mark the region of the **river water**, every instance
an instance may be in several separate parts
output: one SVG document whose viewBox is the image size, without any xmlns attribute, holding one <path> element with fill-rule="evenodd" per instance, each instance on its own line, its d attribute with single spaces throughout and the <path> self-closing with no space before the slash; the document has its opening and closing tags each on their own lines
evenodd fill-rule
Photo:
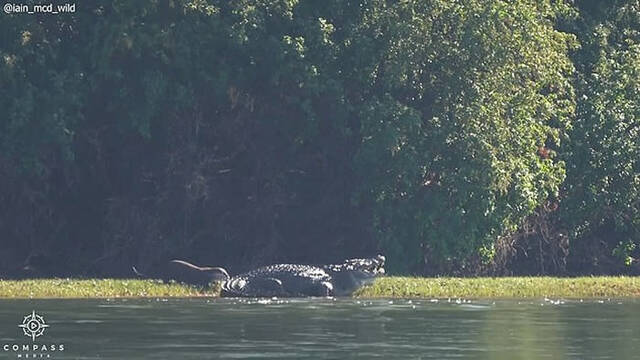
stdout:
<svg viewBox="0 0 640 360">
<path fill-rule="evenodd" d="M 270 299 L 105 299 L 101 300 L 0 300 L 0 359 L 46 358 L 51 359 L 496 359 L 640 359 L 640 300 L 630 299 L 556 301 L 547 299 L 525 300 L 476 300 L 472 301 L 446 300 Z M 23 322 L 32 328 L 20 328 Z"/>
</svg>

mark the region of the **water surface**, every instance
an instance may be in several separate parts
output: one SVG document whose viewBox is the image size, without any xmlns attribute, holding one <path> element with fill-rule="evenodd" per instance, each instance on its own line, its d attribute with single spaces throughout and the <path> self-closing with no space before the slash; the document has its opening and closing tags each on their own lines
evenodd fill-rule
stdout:
<svg viewBox="0 0 640 360">
<path fill-rule="evenodd" d="M 172 299 L 36 300 L 0 300 L 0 359 L 34 358 L 68 359 L 455 359 L 640 359 L 640 301 L 631 299 L 561 301 L 545 299 L 517 301 L 404 300 L 315 299 Z M 48 328 L 34 342 L 18 325 L 34 311 L 42 316 Z M 61 346 L 64 350 L 31 351 L 11 350 L 14 345 Z"/>
</svg>

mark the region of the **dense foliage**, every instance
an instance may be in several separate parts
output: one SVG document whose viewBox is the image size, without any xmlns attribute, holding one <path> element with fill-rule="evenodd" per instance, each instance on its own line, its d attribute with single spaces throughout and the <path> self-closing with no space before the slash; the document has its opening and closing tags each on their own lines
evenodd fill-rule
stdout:
<svg viewBox="0 0 640 360">
<path fill-rule="evenodd" d="M 363 34 L 379 33 L 392 34 L 382 41 L 380 52 L 367 57 L 380 60 L 379 87 L 368 98 L 360 117 L 362 122 L 362 144 L 357 160 L 367 175 L 364 187 L 374 202 L 374 221 L 384 247 L 397 262 L 409 266 L 420 263 L 426 255 L 428 270 L 438 270 L 448 262 L 464 259 L 478 250 L 487 261 L 493 256 L 495 238 L 512 230 L 548 198 L 557 196 L 559 186 L 564 178 L 564 164 L 556 160 L 554 155 L 540 156 L 538 149 L 557 146 L 574 108 L 572 88 L 570 82 L 573 66 L 567 55 L 574 42 L 573 36 L 554 30 L 553 25 L 558 9 L 545 2 L 468 1 L 463 4 L 447 1 L 417 2 L 381 8 L 365 17 Z"/>
<path fill-rule="evenodd" d="M 274 261 L 324 262 L 384 252 L 393 271 L 406 273 L 549 272 L 622 272 L 636 270 L 639 239 L 640 5 L 639 1 L 595 2 L 468 0 L 389 1 L 195 0 L 131 2 L 119 0 L 104 5 L 78 4 L 76 14 L 2 16 L 0 33 L 0 274 L 67 274 L 128 275 L 131 264 L 150 271 L 174 256 L 237 270 Z"/>
<path fill-rule="evenodd" d="M 638 267 L 640 240 L 640 1 L 635 1 L 618 2 L 617 6 L 604 6 L 595 2 L 586 13 L 581 28 L 583 49 L 575 59 L 580 69 L 576 82 L 579 104 L 570 136 L 571 140 L 566 149 L 566 160 L 569 165 L 566 184 L 566 198 L 563 211 L 565 225 L 572 233 L 573 244 L 576 266 L 602 268 L 631 266 Z"/>
</svg>

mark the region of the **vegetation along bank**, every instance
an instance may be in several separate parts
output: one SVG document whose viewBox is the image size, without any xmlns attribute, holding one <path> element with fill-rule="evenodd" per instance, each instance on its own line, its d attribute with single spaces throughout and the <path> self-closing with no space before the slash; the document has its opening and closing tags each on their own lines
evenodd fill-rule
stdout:
<svg viewBox="0 0 640 360">
<path fill-rule="evenodd" d="M 636 277 L 589 277 L 567 278 L 541 277 L 479 278 L 449 278 L 386 277 L 376 280 L 374 284 L 363 288 L 355 293 L 353 297 L 366 298 L 432 298 L 470 299 L 479 298 L 483 299 L 500 298 L 615 298 L 640 296 L 640 279 Z M 0 298 L 111 298 L 126 297 L 141 298 L 194 297 L 219 297 L 219 289 L 204 289 L 176 283 L 166 284 L 151 280 L 113 279 L 88 279 L 84 280 L 70 279 L 42 279 L 15 281 L 0 280 Z"/>
<path fill-rule="evenodd" d="M 235 274 L 270 263 L 328 263 L 380 253 L 388 256 L 387 270 L 393 274 L 433 276 L 569 275 L 640 274 L 640 0 L 459 0 L 323 0 L 211 0 L 137 1 L 115 0 L 107 3 L 85 2 L 73 13 L 54 16 L 2 15 L 0 54 L 0 277 L 131 277 L 131 266 L 151 275 L 173 258 L 222 267 Z"/>
</svg>

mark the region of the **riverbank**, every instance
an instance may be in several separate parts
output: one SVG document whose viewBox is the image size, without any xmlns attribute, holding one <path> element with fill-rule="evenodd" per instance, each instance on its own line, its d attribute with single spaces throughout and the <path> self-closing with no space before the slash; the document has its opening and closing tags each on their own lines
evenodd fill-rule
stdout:
<svg viewBox="0 0 640 360">
<path fill-rule="evenodd" d="M 375 283 L 356 292 L 353 296 L 373 298 L 378 297 L 415 298 L 538 298 L 542 297 L 559 298 L 629 297 L 640 297 L 640 277 L 608 276 L 592 277 L 560 278 L 554 277 L 511 277 L 489 278 L 430 278 L 408 277 L 386 277 L 378 279 Z"/>
<path fill-rule="evenodd" d="M 640 277 L 581 277 L 575 278 L 529 277 L 477 278 L 429 278 L 407 277 L 385 277 L 379 279 L 373 284 L 357 291 L 353 296 L 364 298 L 540 298 L 544 297 L 555 298 L 634 297 L 640 297 Z M 127 297 L 213 297 L 219 296 L 219 288 L 206 289 L 175 283 L 164 283 L 153 280 L 125 279 L 33 279 L 31 280 L 0 280 L 0 298 L 104 298 Z"/>
<path fill-rule="evenodd" d="M 216 296 L 220 293 L 217 289 L 200 289 L 196 287 L 177 283 L 165 283 L 155 280 L 125 279 L 31 279 L 29 280 L 0 280 L 0 298 L 103 298 L 126 297 L 183 297 Z"/>
</svg>

